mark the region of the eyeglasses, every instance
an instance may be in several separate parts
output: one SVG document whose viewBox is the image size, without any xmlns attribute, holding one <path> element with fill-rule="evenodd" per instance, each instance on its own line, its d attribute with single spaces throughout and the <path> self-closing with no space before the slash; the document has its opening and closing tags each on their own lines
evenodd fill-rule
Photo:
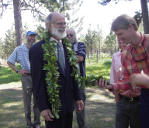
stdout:
<svg viewBox="0 0 149 128">
<path fill-rule="evenodd" d="M 73 34 L 67 34 L 67 37 L 73 37 Z"/>
<path fill-rule="evenodd" d="M 57 22 L 56 24 L 59 26 L 67 25 L 66 24 L 66 22 Z"/>
</svg>

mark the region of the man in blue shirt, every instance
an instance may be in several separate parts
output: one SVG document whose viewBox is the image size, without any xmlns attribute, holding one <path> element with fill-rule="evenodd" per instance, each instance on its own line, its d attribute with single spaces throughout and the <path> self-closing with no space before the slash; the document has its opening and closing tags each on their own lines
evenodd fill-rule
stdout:
<svg viewBox="0 0 149 128">
<path fill-rule="evenodd" d="M 78 64 L 78 68 L 80 72 L 81 76 L 85 77 L 86 76 L 85 67 L 86 50 L 86 47 L 84 43 L 82 42 L 77 42 L 76 34 L 74 30 L 72 29 L 67 29 L 67 36 L 70 40 L 72 44 L 73 49 L 75 52 L 77 59 Z M 85 111 L 83 108 L 83 110 L 78 112 L 77 110 L 76 112 L 77 120 L 79 127 L 80 128 L 86 128 L 85 123 Z M 84 87 L 81 87 L 81 92 L 83 99 L 83 100 L 85 104 L 85 99 L 86 99 Z"/>
<path fill-rule="evenodd" d="M 34 124 L 32 124 L 31 119 L 31 100 L 33 92 L 32 83 L 32 81 L 30 73 L 30 69 L 29 54 L 29 50 L 31 46 L 35 43 L 35 39 L 36 33 L 31 31 L 28 31 L 26 34 L 27 43 L 20 46 L 16 47 L 12 53 L 9 57 L 7 62 L 10 68 L 16 72 L 17 73 L 21 75 L 22 77 L 21 82 L 22 80 L 23 94 L 24 106 L 26 122 L 27 124 L 27 128 L 40 128 L 40 115 L 39 111 L 37 107 L 35 98 L 33 96 L 34 104 L 33 108 L 34 114 Z M 21 66 L 21 70 L 18 70 L 16 66 L 15 65 L 16 62 L 20 64 Z"/>
</svg>

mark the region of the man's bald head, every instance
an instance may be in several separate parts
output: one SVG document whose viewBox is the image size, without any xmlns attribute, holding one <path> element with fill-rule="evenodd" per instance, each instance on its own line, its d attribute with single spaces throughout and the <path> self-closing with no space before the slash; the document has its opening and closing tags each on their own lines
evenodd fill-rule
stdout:
<svg viewBox="0 0 149 128">
<path fill-rule="evenodd" d="M 55 21 L 58 17 L 62 17 L 65 18 L 62 14 L 55 12 L 51 12 L 47 17 L 45 21 L 46 25 L 47 23 L 51 23 L 51 24 L 55 22 Z"/>
</svg>

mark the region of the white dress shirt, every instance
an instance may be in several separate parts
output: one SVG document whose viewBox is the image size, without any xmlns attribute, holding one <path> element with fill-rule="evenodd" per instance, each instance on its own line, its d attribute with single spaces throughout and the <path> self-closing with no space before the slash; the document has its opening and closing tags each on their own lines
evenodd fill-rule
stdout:
<svg viewBox="0 0 149 128">
<path fill-rule="evenodd" d="M 115 53 L 114 53 L 112 57 L 112 62 L 110 76 L 110 84 L 117 83 L 117 82 L 120 78 L 122 70 L 121 57 L 121 52 L 119 51 Z"/>
</svg>

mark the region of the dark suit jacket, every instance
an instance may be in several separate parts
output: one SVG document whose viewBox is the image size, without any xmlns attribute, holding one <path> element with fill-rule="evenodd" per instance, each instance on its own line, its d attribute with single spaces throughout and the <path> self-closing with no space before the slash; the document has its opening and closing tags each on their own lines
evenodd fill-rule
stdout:
<svg viewBox="0 0 149 128">
<path fill-rule="evenodd" d="M 48 99 L 51 98 L 47 95 L 47 91 L 46 87 L 47 85 L 45 80 L 46 76 L 46 71 L 43 70 L 43 67 L 46 62 L 43 59 L 43 53 L 42 44 L 46 43 L 42 40 L 31 47 L 29 53 L 29 58 L 31 66 L 31 72 L 33 83 L 33 89 L 34 97 L 36 98 L 38 107 L 40 111 L 42 111 L 46 109 L 51 108 Z M 58 61 L 57 63 L 59 68 L 58 70 L 60 74 L 58 82 L 59 85 L 61 85 L 60 93 L 59 93 L 61 101 L 62 107 L 62 111 L 71 112 L 73 111 L 74 101 L 74 100 L 78 100 L 82 99 L 81 96 L 80 91 L 78 87 L 78 85 L 74 78 L 71 77 L 71 68 L 67 60 L 65 46 L 64 47 L 65 58 L 66 66 L 66 72 L 64 75 L 60 67 Z"/>
</svg>

